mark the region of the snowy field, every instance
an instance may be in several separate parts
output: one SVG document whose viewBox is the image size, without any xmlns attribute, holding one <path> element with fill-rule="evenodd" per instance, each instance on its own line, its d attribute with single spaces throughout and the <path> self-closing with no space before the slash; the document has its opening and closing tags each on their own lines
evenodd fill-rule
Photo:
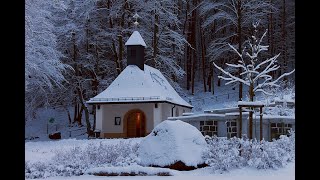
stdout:
<svg viewBox="0 0 320 180">
<path fill-rule="evenodd" d="M 290 162 L 283 159 L 283 155 L 272 152 L 270 153 L 277 155 L 273 157 L 269 154 L 267 159 L 260 159 L 269 163 L 285 162 L 281 167 L 261 169 L 250 166 L 239 167 L 235 168 L 228 166 L 228 170 L 221 171 L 221 167 L 217 169 L 214 165 L 218 164 L 222 166 L 234 159 L 232 152 L 232 143 L 226 144 L 228 150 L 224 154 L 220 153 L 218 155 L 211 156 L 219 160 L 210 166 L 190 171 L 180 171 L 164 168 L 148 167 L 144 167 L 138 164 L 137 155 L 137 149 L 144 138 L 133 138 L 131 139 L 95 139 L 87 140 L 67 139 L 55 141 L 48 141 L 26 142 L 25 147 L 26 175 L 26 179 L 33 179 L 60 180 L 64 179 L 69 180 L 79 180 L 85 179 L 89 180 L 104 179 L 153 179 L 157 180 L 162 179 L 172 179 L 176 180 L 201 179 L 232 180 L 230 179 L 249 180 L 258 179 L 261 180 L 267 179 L 278 180 L 291 180 L 295 179 L 295 168 L 294 159 Z M 124 173 L 136 172 L 137 174 L 141 172 L 145 173 L 144 176 L 97 176 L 91 175 L 95 172 L 102 172 L 113 173 Z M 284 149 L 289 148 L 289 153 L 282 151 L 286 154 L 294 154 L 294 152 L 290 152 L 290 144 L 285 144 L 292 141 L 284 141 L 289 139 L 285 138 L 281 141 L 279 141 L 277 146 L 268 146 L 273 149 L 285 145 Z M 172 176 L 156 176 L 157 173 L 165 173 Z M 222 148 L 212 150 L 212 152 L 219 152 Z M 218 159 L 225 157 L 226 154 L 232 158 Z M 262 156 L 257 153 L 251 156 Z M 226 141 L 221 140 L 220 143 L 225 143 Z M 281 149 L 275 149 L 275 151 L 281 151 Z M 82 169 L 82 173 L 76 172 Z M 266 152 L 271 149 L 265 148 Z M 223 147 L 221 144 L 219 147 Z M 253 160 L 258 161 L 259 159 Z"/>
<path fill-rule="evenodd" d="M 175 176 L 129 176 L 117 176 L 113 177 L 99 176 L 86 175 L 69 177 L 55 177 L 40 179 L 38 180 L 165 180 L 195 180 L 193 179 L 202 180 L 258 180 L 256 179 L 263 180 L 295 180 L 295 163 L 290 163 L 284 168 L 277 170 L 258 170 L 249 168 L 237 169 L 231 171 L 226 173 L 220 174 L 212 174 L 205 168 L 188 172 L 181 172 Z"/>
</svg>

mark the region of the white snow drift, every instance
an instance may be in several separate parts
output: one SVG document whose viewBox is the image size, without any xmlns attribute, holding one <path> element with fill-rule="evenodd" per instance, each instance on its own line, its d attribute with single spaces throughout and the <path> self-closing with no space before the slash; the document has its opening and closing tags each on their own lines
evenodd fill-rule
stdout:
<svg viewBox="0 0 320 180">
<path fill-rule="evenodd" d="M 140 159 L 139 164 L 145 166 L 154 165 L 161 166 L 165 166 L 173 164 L 178 161 L 182 161 L 185 165 L 190 166 L 196 166 L 205 162 L 202 158 L 203 151 L 206 149 L 206 142 L 203 136 L 198 129 L 191 125 L 187 123 L 183 122 L 179 120 L 173 121 L 166 120 L 161 123 L 155 127 L 153 131 L 146 137 L 141 142 L 140 146 L 138 150 L 138 156 Z"/>
</svg>

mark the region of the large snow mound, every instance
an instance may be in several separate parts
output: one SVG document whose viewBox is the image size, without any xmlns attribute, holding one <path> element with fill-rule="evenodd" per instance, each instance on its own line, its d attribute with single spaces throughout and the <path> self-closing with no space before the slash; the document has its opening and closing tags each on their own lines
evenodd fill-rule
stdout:
<svg viewBox="0 0 320 180">
<path fill-rule="evenodd" d="M 203 136 L 199 130 L 195 127 L 191 125 L 180 120 L 173 121 L 165 120 L 154 128 L 152 132 L 142 140 L 140 146 L 138 150 L 139 164 L 145 166 L 154 165 L 163 167 L 171 165 L 179 161 L 183 162 L 187 166 L 196 166 L 204 163 L 202 156 L 203 152 L 206 148 L 207 144 Z"/>
</svg>

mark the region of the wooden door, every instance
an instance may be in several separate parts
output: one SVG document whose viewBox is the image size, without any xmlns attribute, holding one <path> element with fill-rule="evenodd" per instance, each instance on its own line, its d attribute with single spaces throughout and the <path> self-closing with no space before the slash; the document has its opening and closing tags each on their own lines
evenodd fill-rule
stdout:
<svg viewBox="0 0 320 180">
<path fill-rule="evenodd" d="M 135 113 L 131 113 L 128 118 L 127 123 L 127 136 L 130 137 L 136 137 L 136 120 Z"/>
<path fill-rule="evenodd" d="M 143 113 L 144 112 L 134 111 L 136 112 L 132 112 L 128 115 L 127 122 L 127 137 L 141 137 L 145 136 L 145 117 Z"/>
</svg>

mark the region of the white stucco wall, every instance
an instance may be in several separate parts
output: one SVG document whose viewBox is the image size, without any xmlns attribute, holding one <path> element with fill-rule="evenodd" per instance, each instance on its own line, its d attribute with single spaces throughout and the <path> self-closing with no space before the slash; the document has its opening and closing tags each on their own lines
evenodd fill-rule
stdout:
<svg viewBox="0 0 320 180">
<path fill-rule="evenodd" d="M 96 107 L 96 128 L 94 129 L 99 130 L 101 131 L 102 129 L 102 125 L 103 127 L 102 122 L 103 124 L 102 120 L 103 118 L 102 114 L 103 110 L 102 112 L 102 107 L 103 106 L 99 105 L 100 107 L 98 110 L 98 104 Z"/>
<path fill-rule="evenodd" d="M 163 118 L 162 120 L 162 108 L 163 104 L 162 103 L 158 103 L 157 102 L 158 106 L 156 109 L 154 105 L 154 108 L 153 118 L 154 120 L 154 127 L 158 125 L 158 124 L 162 122 Z"/>
<path fill-rule="evenodd" d="M 100 104 L 100 109 L 96 108 L 96 129 L 101 130 L 101 133 L 123 133 L 124 117 L 127 112 L 134 109 L 139 109 L 145 113 L 146 117 L 146 133 L 150 133 L 154 127 L 171 116 L 171 112 L 174 105 L 167 103 L 157 103 L 159 107 L 155 108 L 155 103 L 146 103 L 144 104 L 140 103 L 135 104 Z M 178 110 L 179 115 L 182 115 L 183 111 L 187 112 L 191 112 L 191 109 L 175 105 L 174 112 L 174 117 L 176 114 L 176 108 Z M 115 125 L 114 123 L 116 117 L 121 117 L 121 125 Z"/>
<path fill-rule="evenodd" d="M 102 115 L 102 133 L 123 133 L 124 117 L 127 112 L 134 109 L 138 109 L 144 112 L 146 117 L 146 133 L 148 133 L 152 131 L 153 127 L 153 121 L 154 117 L 153 113 L 154 107 L 154 103 L 150 103 L 144 104 L 140 103 L 138 104 L 107 104 L 101 105 L 101 108 L 103 112 Z M 119 125 L 114 125 L 115 117 L 121 117 L 121 124 Z M 98 117 L 97 120 L 98 122 Z"/>
<path fill-rule="evenodd" d="M 178 116 L 181 116 L 183 113 L 183 109 L 187 114 L 187 112 L 191 112 L 191 109 L 189 108 L 184 107 L 180 106 L 167 103 L 163 103 L 162 106 L 162 119 L 165 120 L 169 117 L 171 117 L 172 115 L 172 109 L 173 107 L 173 117 L 175 117 L 176 115 L 176 109 L 178 109 L 179 114 Z"/>
<path fill-rule="evenodd" d="M 162 114 L 162 121 L 168 119 L 166 118 L 171 117 L 171 110 L 174 105 L 166 103 L 162 103 L 162 110 L 161 108 Z"/>
</svg>

